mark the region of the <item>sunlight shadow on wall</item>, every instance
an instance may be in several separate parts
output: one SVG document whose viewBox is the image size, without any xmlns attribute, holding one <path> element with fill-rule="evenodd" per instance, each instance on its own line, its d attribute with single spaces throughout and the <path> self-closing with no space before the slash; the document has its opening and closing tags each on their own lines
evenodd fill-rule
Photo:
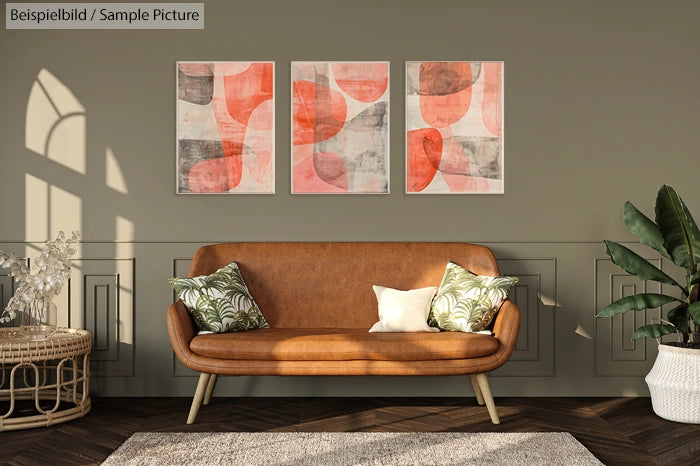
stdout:
<svg viewBox="0 0 700 466">
<path fill-rule="evenodd" d="M 40 155 L 45 156 L 81 174 L 86 174 L 86 124 L 85 109 L 68 88 L 46 69 L 42 69 L 39 73 L 30 92 L 27 108 L 26 121 L 25 144 L 27 148 Z"/>
<path fill-rule="evenodd" d="M 580 323 L 574 331 L 574 333 L 584 338 L 592 341 L 593 337 L 589 331 L 584 328 Z"/>
<path fill-rule="evenodd" d="M 114 190 L 123 194 L 128 194 L 128 190 L 123 173 L 110 147 L 107 147 L 105 153 L 105 175 L 106 185 Z"/>
<path fill-rule="evenodd" d="M 562 305 L 554 299 L 539 292 L 538 295 L 540 300 L 543 305 L 554 308 L 562 308 Z"/>
<path fill-rule="evenodd" d="M 68 233 L 79 229 L 84 235 L 77 247 L 69 284 L 55 300 L 58 310 L 58 325 L 81 327 L 91 331 L 95 339 L 92 367 L 97 375 L 128 375 L 133 373 L 134 297 L 134 248 L 135 226 L 119 209 L 129 192 L 124 174 L 112 149 L 108 147 L 99 152 L 88 153 L 86 109 L 67 86 L 46 69 L 42 69 L 36 77 L 28 98 L 25 128 L 25 146 L 29 150 L 21 161 L 25 166 L 25 225 L 26 257 L 35 256 L 38 243 L 54 237 L 61 230 Z M 85 238 L 96 233 L 107 237 Z M 100 229 L 90 229 L 92 224 L 100 224 Z"/>
<path fill-rule="evenodd" d="M 53 185 L 49 186 L 49 213 L 54 213 L 54 215 L 50 215 L 51 220 L 49 226 L 51 238 L 60 231 L 69 232 L 74 230 L 82 224 L 82 201 L 80 197 L 72 193 Z"/>
<path fill-rule="evenodd" d="M 25 173 L 25 201 L 26 205 L 25 226 L 25 238 L 36 239 L 34 238 L 48 239 L 50 218 L 49 217 L 49 187 L 47 182 L 36 177 L 28 173 Z"/>
<path fill-rule="evenodd" d="M 115 244 L 116 248 L 115 257 L 134 257 L 134 250 L 133 243 L 135 231 L 135 227 L 133 222 L 121 216 L 117 215 L 116 217 Z"/>
</svg>

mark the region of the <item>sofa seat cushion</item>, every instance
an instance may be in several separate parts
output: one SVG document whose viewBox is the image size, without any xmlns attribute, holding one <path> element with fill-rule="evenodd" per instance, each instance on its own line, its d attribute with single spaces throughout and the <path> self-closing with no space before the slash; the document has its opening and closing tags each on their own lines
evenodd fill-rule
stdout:
<svg viewBox="0 0 700 466">
<path fill-rule="evenodd" d="M 265 328 L 235 333 L 198 335 L 191 340 L 190 347 L 193 353 L 210 358 L 240 360 L 305 361 L 339 361 L 362 360 L 391 361 L 416 361 L 478 358 L 495 353 L 499 347 L 499 341 L 490 335 L 473 334 L 457 332 L 423 333 L 368 333 L 365 328 L 338 329 Z"/>
</svg>

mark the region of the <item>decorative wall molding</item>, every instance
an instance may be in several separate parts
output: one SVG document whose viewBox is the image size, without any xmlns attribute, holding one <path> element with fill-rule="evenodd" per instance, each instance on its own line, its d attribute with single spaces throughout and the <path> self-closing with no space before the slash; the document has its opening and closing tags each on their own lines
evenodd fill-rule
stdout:
<svg viewBox="0 0 700 466">
<path fill-rule="evenodd" d="M 541 376 L 552 377 L 556 375 L 554 338 L 555 330 L 554 308 L 553 304 L 557 302 L 556 293 L 556 258 L 544 258 L 540 259 L 498 259 L 500 274 L 520 277 L 518 282 L 508 297 L 519 306 L 521 314 L 521 325 L 516 347 L 508 362 L 501 368 L 493 372 L 492 376 Z"/>
<path fill-rule="evenodd" d="M 2 314 L 10 299 L 11 299 L 15 292 L 17 285 L 14 278 L 10 274 L 10 268 L 2 268 L 0 275 L 0 314 Z M 28 267 L 30 263 L 30 260 L 25 257 L 24 262 Z M 6 325 L 19 325 L 15 323 Z"/>
<path fill-rule="evenodd" d="M 611 300 L 609 290 L 614 286 L 620 295 L 643 290 L 643 286 L 604 258 L 600 244 L 552 244 L 511 243 L 486 244 L 495 251 L 502 274 L 519 276 L 520 281 L 509 296 L 521 309 L 521 328 L 515 351 L 509 361 L 493 374 L 492 388 L 498 396 L 644 396 L 648 394 L 643 378 L 654 359 L 656 350 L 653 340 L 631 342 L 629 337 L 641 319 L 651 318 L 653 313 L 630 313 L 627 320 L 595 319 L 594 314 Z M 187 276 L 194 250 L 202 243 L 165 241 L 161 243 L 135 241 L 131 251 L 120 252 L 112 243 L 82 243 L 81 259 L 74 261 L 73 277 L 55 301 L 59 309 L 59 325 L 85 327 L 95 334 L 93 394 L 103 396 L 192 396 L 197 374 L 183 366 L 173 354 L 165 323 L 165 312 L 176 297 L 166 280 L 169 276 Z M 217 392 L 219 396 L 374 396 L 410 395 L 421 396 L 435 392 L 436 383 L 442 396 L 465 396 L 464 378 L 412 378 L 408 388 L 406 378 L 378 377 L 340 379 L 329 377 L 286 377 L 283 384 L 271 377 L 243 377 L 223 379 Z M 6 302 L 11 295 L 12 280 L 0 268 L 0 300 Z M 0 242 L 0 250 L 22 251 L 23 245 Z M 673 277 L 672 262 L 662 260 L 662 264 Z M 646 291 L 659 291 L 652 285 L 647 285 Z M 644 250 L 637 244 L 629 244 L 632 249 Z M 595 274 L 590 273 L 595 260 Z"/>
<path fill-rule="evenodd" d="M 1 313 L 7 305 L 9 300 L 14 294 L 15 286 L 14 279 L 8 274 L 0 275 L 0 305 L 1 306 L 0 313 Z"/>
<path fill-rule="evenodd" d="M 91 358 L 91 372 L 94 377 L 134 377 L 135 373 L 135 291 L 134 286 L 135 258 L 115 259 L 101 259 L 77 259 L 73 261 L 72 275 L 68 285 L 67 314 L 67 325 L 89 330 L 93 335 L 93 348 Z"/>
<path fill-rule="evenodd" d="M 171 351 L 172 355 L 172 376 L 177 377 L 198 377 L 199 373 L 188 368 L 181 363 L 173 351 Z M 190 258 L 174 258 L 172 261 L 172 277 L 187 277 L 192 259 Z M 174 303 L 178 298 L 174 290 L 172 293 L 173 299 Z"/>
<path fill-rule="evenodd" d="M 657 350 L 654 342 L 646 338 L 632 340 L 631 337 L 637 327 L 646 324 L 651 324 L 653 319 L 660 317 L 660 309 L 631 312 L 610 318 L 596 319 L 595 358 L 595 375 L 611 377 L 628 376 L 645 376 L 652 367 Z M 641 292 L 654 293 L 662 293 L 660 284 L 656 282 L 646 282 L 624 272 L 609 259 L 596 258 L 595 263 L 595 314 L 599 313 L 605 306 L 620 298 Z M 662 264 L 660 259 L 646 259 L 661 269 Z"/>
</svg>

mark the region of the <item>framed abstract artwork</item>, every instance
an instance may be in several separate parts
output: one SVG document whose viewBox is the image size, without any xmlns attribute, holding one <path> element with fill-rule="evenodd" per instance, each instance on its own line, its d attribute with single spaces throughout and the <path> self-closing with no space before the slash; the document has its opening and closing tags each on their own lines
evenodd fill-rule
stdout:
<svg viewBox="0 0 700 466">
<path fill-rule="evenodd" d="M 408 61 L 406 67 L 406 193 L 465 194 L 502 194 L 504 190 L 503 122 L 503 62 L 477 62 L 473 61 L 451 62 L 430 62 Z"/>
<path fill-rule="evenodd" d="M 314 62 L 294 61 L 291 66 L 292 102 L 292 194 L 322 193 L 389 194 L 389 62 L 332 61 Z"/>
<path fill-rule="evenodd" d="M 275 141 L 274 80 L 274 62 L 235 61 L 231 62 L 181 62 L 177 62 L 177 193 L 230 193 L 273 194 L 275 189 L 274 166 Z"/>
</svg>

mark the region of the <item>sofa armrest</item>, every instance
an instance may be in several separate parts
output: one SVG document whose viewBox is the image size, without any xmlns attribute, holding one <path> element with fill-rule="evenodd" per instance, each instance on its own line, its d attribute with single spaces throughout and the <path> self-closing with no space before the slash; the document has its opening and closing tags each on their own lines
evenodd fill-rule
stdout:
<svg viewBox="0 0 700 466">
<path fill-rule="evenodd" d="M 190 348 L 190 343 L 195 335 L 195 331 L 192 319 L 183 302 L 179 300 L 169 306 L 167 317 L 167 326 L 171 344 L 175 353 L 180 361 L 187 366 L 187 363 L 193 353 Z"/>
<path fill-rule="evenodd" d="M 493 328 L 494 336 L 499 340 L 501 347 L 499 350 L 499 356 L 505 360 L 510 356 L 514 349 L 516 344 L 520 325 L 520 312 L 518 306 L 510 300 L 506 300 L 502 305 L 496 316 Z"/>
</svg>

